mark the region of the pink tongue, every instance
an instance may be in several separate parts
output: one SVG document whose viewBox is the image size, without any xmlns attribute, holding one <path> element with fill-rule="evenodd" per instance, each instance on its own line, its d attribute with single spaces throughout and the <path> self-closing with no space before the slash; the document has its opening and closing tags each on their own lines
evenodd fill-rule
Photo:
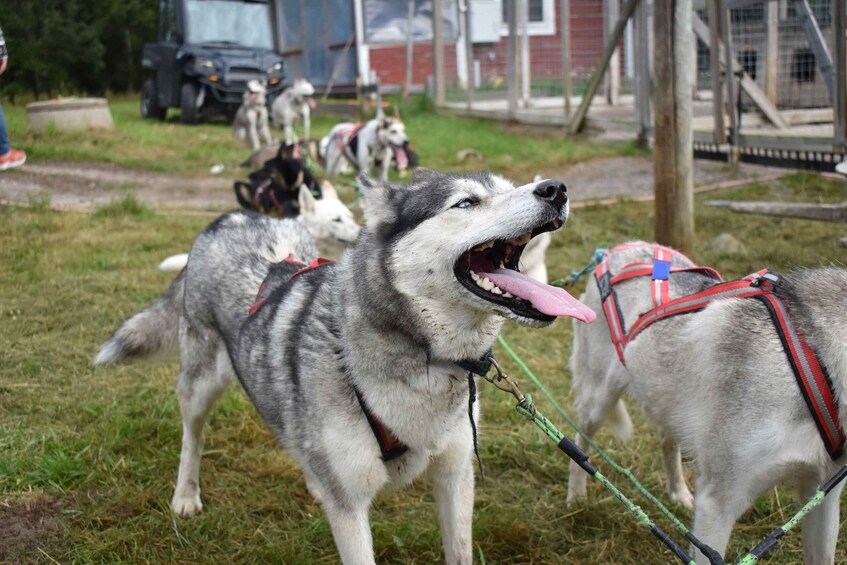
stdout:
<svg viewBox="0 0 847 565">
<path fill-rule="evenodd" d="M 315 98 L 309 97 L 307 98 L 307 102 L 309 106 L 311 109 L 315 109 L 316 107 L 316 103 L 314 99 Z"/>
<path fill-rule="evenodd" d="M 407 155 L 405 151 L 402 147 L 395 146 L 395 155 L 399 168 L 404 169 L 408 166 L 408 159 Z"/>
<path fill-rule="evenodd" d="M 482 272 L 476 273 L 481 277 L 486 277 L 502 290 L 530 302 L 536 310 L 551 316 L 569 316 L 586 323 L 592 322 L 596 317 L 595 312 L 573 297 L 563 289 L 545 284 L 537 281 L 510 269 L 498 269 L 488 273 Z"/>
</svg>

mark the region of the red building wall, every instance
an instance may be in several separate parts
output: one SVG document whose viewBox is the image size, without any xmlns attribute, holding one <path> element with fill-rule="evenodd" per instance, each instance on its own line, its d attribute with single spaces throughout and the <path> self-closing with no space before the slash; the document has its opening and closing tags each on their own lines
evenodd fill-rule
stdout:
<svg viewBox="0 0 847 565">
<path fill-rule="evenodd" d="M 571 0 L 570 38 L 572 77 L 586 78 L 601 55 L 603 48 L 603 18 L 602 3 L 595 0 Z M 531 72 L 534 79 L 547 77 L 554 78 L 561 77 L 561 36 L 559 28 L 560 14 L 560 3 L 554 1 L 556 34 L 530 37 Z M 370 50 L 370 65 L 383 85 L 403 85 L 405 77 L 406 45 L 391 45 L 387 46 L 372 46 Z M 507 78 L 507 37 L 502 37 L 498 43 L 478 43 L 473 45 L 473 58 L 479 61 L 481 80 L 484 84 Z M 425 84 L 427 77 L 432 74 L 432 45 L 428 42 L 414 45 L 413 54 L 413 83 L 417 85 Z M 448 84 L 456 82 L 457 74 L 455 44 L 445 45 L 445 73 Z"/>
</svg>

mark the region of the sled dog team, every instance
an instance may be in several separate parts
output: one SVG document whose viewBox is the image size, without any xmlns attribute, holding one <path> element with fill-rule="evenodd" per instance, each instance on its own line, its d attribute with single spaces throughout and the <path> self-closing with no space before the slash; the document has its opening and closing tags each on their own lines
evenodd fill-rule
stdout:
<svg viewBox="0 0 847 565">
<path fill-rule="evenodd" d="M 694 511 L 693 534 L 723 555 L 735 522 L 761 494 L 778 484 L 788 484 L 804 499 L 845 463 L 843 415 L 847 396 L 847 269 L 839 267 L 804 269 L 786 275 L 763 270 L 739 281 L 724 282 L 714 269 L 698 266 L 679 252 L 647 242 L 630 242 L 608 249 L 580 300 L 547 283 L 542 251 L 569 217 L 569 197 L 562 181 L 537 179 L 520 187 L 493 173 L 445 173 L 417 167 L 408 186 L 367 175 L 375 152 L 382 151 L 382 178 L 393 157 L 399 166 L 406 138 L 402 123 L 380 118 L 351 132 L 348 124 L 340 124 L 320 143 L 322 155 L 343 158 L 359 170 L 358 187 L 363 199 L 364 227 L 346 231 L 344 238 L 355 241 L 336 263 L 319 257 L 315 237 L 343 239 L 326 224 L 352 223 L 352 215 L 337 220 L 340 201 L 330 186 L 317 201 L 303 184 L 298 193 L 299 219 L 276 219 L 247 210 L 221 215 L 198 236 L 181 270 L 162 296 L 123 323 L 97 353 L 95 364 L 115 363 L 177 344 L 181 355 L 177 392 L 183 423 L 182 449 L 171 509 L 183 518 L 201 512 L 200 469 L 206 419 L 216 400 L 236 378 L 272 431 L 301 466 L 309 493 L 322 505 L 343 563 L 375 562 L 368 513 L 374 497 L 385 488 L 400 487 L 425 474 L 432 478 L 446 563 L 469 564 L 473 561 L 471 530 L 474 493 L 474 459 L 480 415 L 475 378 L 488 370 L 493 343 L 506 319 L 537 329 L 565 316 L 575 320 L 571 368 L 578 420 L 589 437 L 606 425 L 622 440 L 634 432 L 623 398 L 639 403 L 658 428 L 670 499 Z M 802 530 L 805 563 L 834 564 L 839 522 L 840 485 L 807 517 Z M 270 112 L 284 124 L 288 143 L 291 108 L 302 109 L 307 131 L 311 89 L 276 100 Z M 587 474 L 571 464 L 567 502 L 586 496 Z M 683 476 L 681 453 L 691 456 L 696 471 L 693 495 Z M 541 267 L 523 264 L 534 248 L 541 247 Z M 335 211 L 316 212 L 321 201 L 332 201 Z M 694 561 L 708 563 L 704 555 L 692 547 Z"/>
</svg>

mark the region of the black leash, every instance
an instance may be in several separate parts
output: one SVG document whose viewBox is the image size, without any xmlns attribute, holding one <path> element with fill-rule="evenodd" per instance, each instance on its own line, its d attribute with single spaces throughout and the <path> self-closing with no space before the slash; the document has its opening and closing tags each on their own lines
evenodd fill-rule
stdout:
<svg viewBox="0 0 847 565">
<path fill-rule="evenodd" d="M 469 389 L 468 415 L 472 431 L 473 443 L 473 448 L 480 472 L 480 477 L 484 479 L 484 472 L 481 463 L 478 447 L 478 434 L 473 415 L 473 406 L 476 400 L 477 392 L 474 376 L 479 376 L 485 378 L 493 363 L 493 354 L 490 348 L 480 360 L 462 360 L 454 363 L 467 372 L 467 377 Z"/>
</svg>

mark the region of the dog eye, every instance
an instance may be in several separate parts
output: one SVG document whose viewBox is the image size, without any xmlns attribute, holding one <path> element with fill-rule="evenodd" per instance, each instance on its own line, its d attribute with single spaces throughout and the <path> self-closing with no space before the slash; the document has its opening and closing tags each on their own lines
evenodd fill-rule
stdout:
<svg viewBox="0 0 847 565">
<path fill-rule="evenodd" d="M 338 223 L 342 222 L 342 218 L 341 217 L 337 217 L 332 220 L 334 222 L 338 222 Z"/>
<path fill-rule="evenodd" d="M 453 208 L 457 208 L 462 209 L 478 204 L 479 200 L 475 198 L 466 198 L 453 205 Z"/>
</svg>

